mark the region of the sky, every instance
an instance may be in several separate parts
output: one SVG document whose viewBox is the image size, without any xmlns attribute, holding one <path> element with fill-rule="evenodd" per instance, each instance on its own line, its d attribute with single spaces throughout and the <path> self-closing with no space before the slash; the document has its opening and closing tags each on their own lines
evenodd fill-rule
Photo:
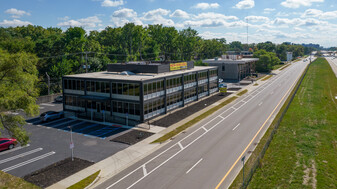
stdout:
<svg viewBox="0 0 337 189">
<path fill-rule="evenodd" d="M 225 38 L 228 43 L 234 41 L 240 41 L 247 44 L 247 25 L 248 27 L 248 43 L 256 43 L 270 41 L 278 44 L 283 42 L 302 43 L 312 43 L 319 44 L 325 47 L 337 46 L 337 0 L 221 0 L 205 0 L 197 1 L 175 0 L 0 0 L 0 27 L 20 26 L 29 24 L 47 27 L 58 27 L 64 30 L 70 27 L 82 27 L 88 32 L 94 30 L 102 31 L 106 26 L 115 27 L 120 27 L 127 23 L 132 22 L 138 25 L 161 24 L 165 26 L 174 26 L 176 29 L 181 30 L 190 27 L 198 31 L 200 37 L 207 39 L 216 38 Z"/>
</svg>

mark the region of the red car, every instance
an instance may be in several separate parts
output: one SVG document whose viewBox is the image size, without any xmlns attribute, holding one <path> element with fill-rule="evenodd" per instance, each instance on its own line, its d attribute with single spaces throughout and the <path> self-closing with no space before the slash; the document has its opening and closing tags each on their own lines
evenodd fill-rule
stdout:
<svg viewBox="0 0 337 189">
<path fill-rule="evenodd" d="M 1 151 L 14 148 L 17 143 L 17 140 L 13 138 L 0 138 L 0 151 Z"/>
</svg>

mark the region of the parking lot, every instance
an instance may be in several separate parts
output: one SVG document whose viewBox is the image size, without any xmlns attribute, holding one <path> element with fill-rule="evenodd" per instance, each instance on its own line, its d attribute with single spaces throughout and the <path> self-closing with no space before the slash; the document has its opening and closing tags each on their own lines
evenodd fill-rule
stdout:
<svg viewBox="0 0 337 189">
<path fill-rule="evenodd" d="M 26 119 L 28 123 L 25 127 L 30 134 L 30 141 L 28 145 L 24 147 L 17 146 L 13 149 L 0 152 L 0 170 L 4 171 L 16 176 L 21 177 L 62 160 L 71 156 L 70 143 L 70 137 L 69 126 L 72 126 L 74 149 L 74 156 L 78 158 L 93 162 L 98 162 L 128 147 L 130 145 L 112 142 L 108 139 L 121 132 L 127 131 L 127 129 L 117 125 L 112 125 L 110 126 L 78 120 L 74 120 L 67 118 L 63 118 L 43 123 L 42 124 L 38 117 Z M 48 111 L 62 111 L 62 104 L 56 103 L 44 103 L 40 105 L 40 113 Z"/>
</svg>

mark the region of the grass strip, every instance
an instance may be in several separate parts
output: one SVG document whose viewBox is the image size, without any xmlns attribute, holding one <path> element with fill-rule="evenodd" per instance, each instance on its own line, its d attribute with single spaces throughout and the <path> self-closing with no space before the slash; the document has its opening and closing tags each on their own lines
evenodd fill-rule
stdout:
<svg viewBox="0 0 337 189">
<path fill-rule="evenodd" d="M 291 65 L 289 64 L 288 64 L 283 67 L 279 69 L 282 70 L 288 67 L 289 66 Z"/>
<path fill-rule="evenodd" d="M 260 84 L 256 83 L 252 86 L 258 86 Z"/>
<path fill-rule="evenodd" d="M 273 75 L 269 75 L 265 76 L 265 77 L 261 79 L 261 81 L 265 81 L 271 78 Z"/>
<path fill-rule="evenodd" d="M 249 174 L 253 174 L 252 169 L 255 169 L 257 165 L 257 162 L 260 157 L 262 151 L 263 151 L 266 144 L 270 138 L 273 131 L 277 125 L 281 118 L 282 114 L 286 109 L 287 105 L 289 104 L 291 100 L 291 96 L 293 96 L 296 90 L 296 86 L 297 88 L 300 83 L 300 79 L 296 84 L 281 108 L 266 132 L 260 140 L 256 147 L 249 158 L 245 163 L 244 167 L 245 171 L 245 179 L 247 179 L 247 175 Z M 241 169 L 240 173 L 236 176 L 235 180 L 234 180 L 229 188 L 232 189 L 241 189 L 242 187 L 243 174 L 242 172 L 243 170 Z M 303 77 L 305 73 L 303 73 L 301 77 Z"/>
<path fill-rule="evenodd" d="M 181 132 L 195 124 L 212 114 L 226 105 L 232 102 L 238 98 L 238 97 L 235 97 L 235 96 L 228 99 L 220 104 L 209 110 L 205 112 L 199 116 L 178 127 L 172 131 L 168 133 L 154 141 L 151 143 L 159 143 L 164 142 L 169 139 L 175 136 Z"/>
<path fill-rule="evenodd" d="M 275 70 L 276 70 L 282 67 L 283 66 L 285 65 L 283 64 L 276 64 L 278 65 L 274 65 L 272 69 Z"/>
<path fill-rule="evenodd" d="M 248 92 L 248 90 L 246 89 L 242 91 L 237 94 L 239 96 L 241 96 Z"/>
<path fill-rule="evenodd" d="M 100 170 L 82 180 L 75 184 L 67 188 L 70 189 L 83 189 L 88 186 L 96 179 L 100 172 Z"/>
<path fill-rule="evenodd" d="M 30 189 L 39 189 L 41 188 L 37 186 L 24 180 L 21 178 L 16 177 L 7 173 L 0 171 L 0 188 L 3 189 L 19 188 Z"/>
</svg>

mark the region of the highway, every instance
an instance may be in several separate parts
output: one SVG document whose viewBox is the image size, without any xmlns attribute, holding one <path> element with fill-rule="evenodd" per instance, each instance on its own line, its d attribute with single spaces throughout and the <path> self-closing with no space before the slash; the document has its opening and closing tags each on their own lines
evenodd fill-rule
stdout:
<svg viewBox="0 0 337 189">
<path fill-rule="evenodd" d="M 309 62 L 300 61 L 293 64 L 274 76 L 251 92 L 242 96 L 233 103 L 228 105 L 189 129 L 184 133 L 180 134 L 164 146 L 95 188 L 135 188 L 139 189 L 150 188 L 170 188 L 174 189 L 195 188 L 202 188 L 206 189 L 213 188 L 228 188 L 242 167 L 241 157 L 245 156 L 247 161 L 251 150 L 252 152 L 262 136 L 283 104 L 295 83 L 305 69 Z"/>
</svg>

